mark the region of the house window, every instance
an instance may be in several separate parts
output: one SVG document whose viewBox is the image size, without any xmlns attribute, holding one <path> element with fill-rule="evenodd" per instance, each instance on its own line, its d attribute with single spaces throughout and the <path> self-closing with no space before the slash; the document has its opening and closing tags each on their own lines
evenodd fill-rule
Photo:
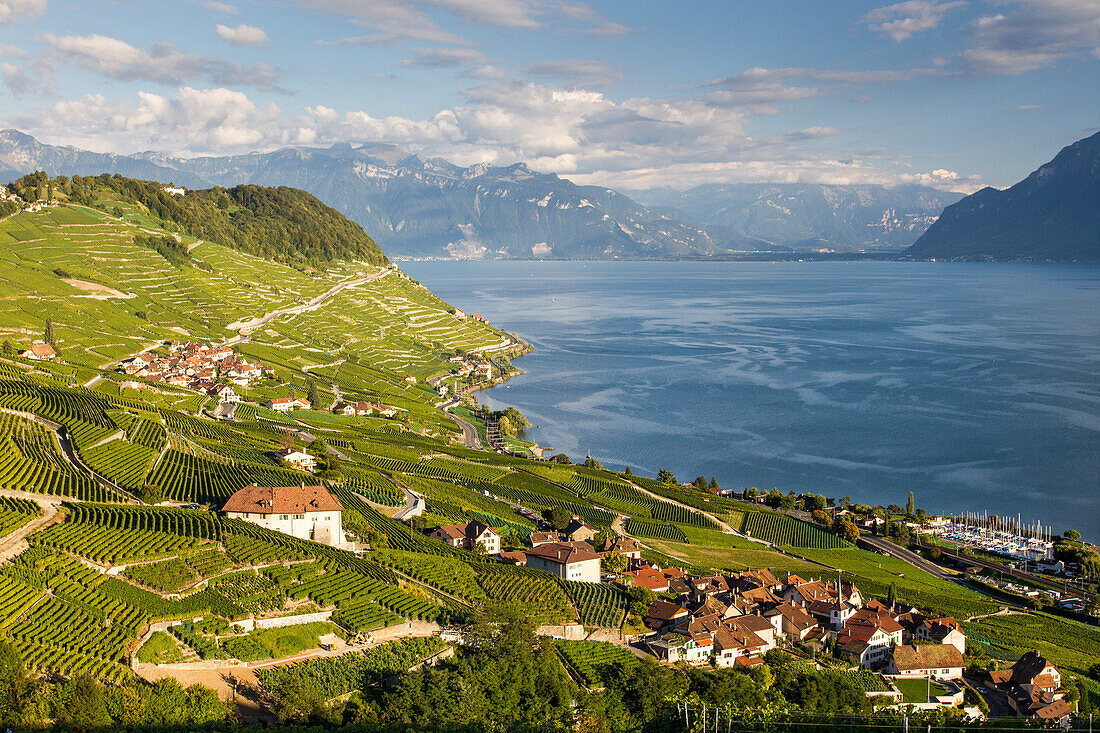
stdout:
<svg viewBox="0 0 1100 733">
<path fill-rule="evenodd" d="M 280 520 L 287 520 L 289 519 L 289 515 L 280 515 Z"/>
<path fill-rule="evenodd" d="M 305 519 L 305 514 L 299 514 L 294 516 L 297 519 Z"/>
</svg>

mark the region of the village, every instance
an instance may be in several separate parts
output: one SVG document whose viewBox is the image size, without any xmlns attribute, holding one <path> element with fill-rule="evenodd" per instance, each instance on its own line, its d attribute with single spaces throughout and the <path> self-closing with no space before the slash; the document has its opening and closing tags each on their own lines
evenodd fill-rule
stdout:
<svg viewBox="0 0 1100 733">
<path fill-rule="evenodd" d="M 880 705 L 922 709 L 962 707 L 968 716 L 980 719 L 984 714 L 974 705 L 977 694 L 1004 713 L 1045 722 L 1066 720 L 1074 711 L 1058 669 L 1033 650 L 1007 668 L 976 672 L 968 665 L 966 635 L 956 618 L 930 616 L 915 607 L 867 596 L 849 580 L 841 578 L 807 578 L 760 568 L 727 575 L 692 575 L 677 567 L 663 567 L 642 559 L 643 546 L 634 538 L 608 535 L 574 516 L 564 529 L 532 532 L 525 550 L 505 550 L 501 532 L 482 522 L 437 526 L 426 530 L 430 538 L 507 563 L 544 571 L 564 581 L 611 584 L 648 601 L 639 631 L 619 634 L 620 643 L 667 664 L 749 670 L 765 663 L 773 650 L 835 668 L 872 672 L 881 682 L 865 693 Z M 248 487 L 235 493 L 222 509 L 229 517 L 244 519 L 281 532 L 338 546 L 346 546 L 339 518 L 343 507 L 323 486 L 275 488 Z"/>
</svg>

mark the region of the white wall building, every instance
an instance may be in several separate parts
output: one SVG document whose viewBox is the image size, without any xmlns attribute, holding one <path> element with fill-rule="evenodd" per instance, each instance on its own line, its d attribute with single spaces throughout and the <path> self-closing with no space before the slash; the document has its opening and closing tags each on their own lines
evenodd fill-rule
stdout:
<svg viewBox="0 0 1100 733">
<path fill-rule="evenodd" d="M 253 485 L 238 490 L 223 504 L 222 511 L 227 517 L 245 520 L 288 535 L 341 548 L 344 543 L 342 524 L 342 504 L 323 486 L 260 487 Z"/>
<path fill-rule="evenodd" d="M 548 543 L 526 551 L 527 567 L 550 572 L 565 580 L 595 583 L 600 583 L 600 556 L 594 553 L 578 549 L 570 545 L 558 543 Z"/>
</svg>

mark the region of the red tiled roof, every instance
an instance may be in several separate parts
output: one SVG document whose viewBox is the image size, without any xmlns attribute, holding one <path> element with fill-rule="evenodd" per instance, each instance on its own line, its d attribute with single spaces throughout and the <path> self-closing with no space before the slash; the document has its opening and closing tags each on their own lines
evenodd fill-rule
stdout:
<svg viewBox="0 0 1100 733">
<path fill-rule="evenodd" d="M 54 349 L 48 344 L 34 344 L 30 346 L 29 351 L 34 355 L 38 357 L 50 357 L 56 355 Z"/>
<path fill-rule="evenodd" d="M 562 564 L 569 564 L 591 560 L 599 560 L 600 556 L 591 552 L 578 549 L 572 546 L 559 543 L 548 543 L 527 551 L 526 554 L 529 558 L 533 556 L 546 560 Z"/>
<path fill-rule="evenodd" d="M 265 514 L 301 514 L 313 512 L 343 511 L 342 504 L 323 486 L 258 487 L 254 485 L 240 489 L 231 496 L 222 507 L 222 511 Z"/>
</svg>

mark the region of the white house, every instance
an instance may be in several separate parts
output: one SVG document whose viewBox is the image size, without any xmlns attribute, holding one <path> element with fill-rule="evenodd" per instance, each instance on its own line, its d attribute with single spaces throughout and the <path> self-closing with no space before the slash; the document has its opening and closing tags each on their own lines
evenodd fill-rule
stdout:
<svg viewBox="0 0 1100 733">
<path fill-rule="evenodd" d="M 21 357 L 33 360 L 49 360 L 56 357 L 56 353 L 52 346 L 44 344 L 34 344 L 28 349 L 24 351 L 20 354 Z"/>
<path fill-rule="evenodd" d="M 269 401 L 268 405 L 271 409 L 282 412 L 288 412 L 294 409 L 309 409 L 311 405 L 310 401 L 300 398 L 288 398 L 274 398 Z"/>
<path fill-rule="evenodd" d="M 565 580 L 595 583 L 600 583 L 600 555 L 570 545 L 559 543 L 549 543 L 527 550 L 527 567 L 549 572 Z"/>
<path fill-rule="evenodd" d="M 500 551 L 501 536 L 494 530 L 483 523 L 475 521 L 461 525 L 445 525 L 437 528 L 430 533 L 430 537 L 444 542 L 452 546 L 472 550 L 480 544 L 487 555 L 498 555 Z"/>
<path fill-rule="evenodd" d="M 276 455 L 284 461 L 304 470 L 312 472 L 316 466 L 316 458 L 310 454 L 291 448 L 284 448 L 277 451 Z"/>
<path fill-rule="evenodd" d="M 253 485 L 238 490 L 223 504 L 222 511 L 227 517 L 240 519 L 302 539 L 306 539 L 337 547 L 343 546 L 344 540 L 342 526 L 342 504 L 323 486 L 260 487 Z"/>
</svg>

